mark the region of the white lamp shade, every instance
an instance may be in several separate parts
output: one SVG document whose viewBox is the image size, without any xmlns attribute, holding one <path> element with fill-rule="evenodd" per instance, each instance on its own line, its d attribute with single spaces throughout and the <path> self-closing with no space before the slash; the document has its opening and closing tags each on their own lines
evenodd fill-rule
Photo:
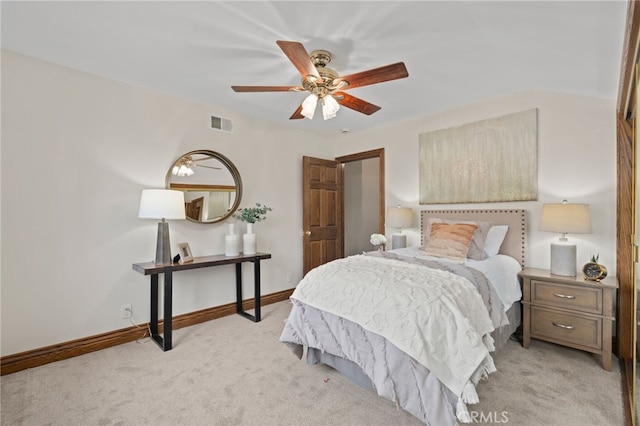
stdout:
<svg viewBox="0 0 640 426">
<path fill-rule="evenodd" d="M 184 193 L 180 191 L 161 189 L 148 189 L 142 191 L 139 212 L 139 218 L 160 219 L 186 219 L 185 210 Z"/>
<path fill-rule="evenodd" d="M 575 234 L 582 233 L 591 233 L 592 231 L 589 207 L 585 204 L 556 203 L 558 204 L 544 204 L 541 215 L 540 230 L 544 231 Z"/>
<path fill-rule="evenodd" d="M 413 224 L 413 210 L 410 208 L 404 208 L 399 206 L 397 207 L 391 207 L 387 209 L 386 224 L 387 226 L 397 228 L 410 228 Z"/>
</svg>

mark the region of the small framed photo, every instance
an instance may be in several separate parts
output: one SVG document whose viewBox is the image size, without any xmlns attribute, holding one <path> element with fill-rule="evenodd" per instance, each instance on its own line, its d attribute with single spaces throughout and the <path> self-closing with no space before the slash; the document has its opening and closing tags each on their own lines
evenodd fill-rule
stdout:
<svg viewBox="0 0 640 426">
<path fill-rule="evenodd" d="M 178 244 L 180 257 L 179 262 L 180 264 L 189 262 L 193 261 L 193 258 L 191 250 L 188 243 L 184 242 Z"/>
</svg>

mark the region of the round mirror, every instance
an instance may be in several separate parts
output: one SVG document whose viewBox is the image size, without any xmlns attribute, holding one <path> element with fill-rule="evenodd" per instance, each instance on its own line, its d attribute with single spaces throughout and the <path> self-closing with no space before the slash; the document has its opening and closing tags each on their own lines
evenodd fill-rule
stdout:
<svg viewBox="0 0 640 426">
<path fill-rule="evenodd" d="M 185 196 L 185 202 L 186 218 L 192 222 L 203 223 L 215 223 L 224 220 L 233 214 L 239 206 L 242 193 L 242 184 L 240 174 L 232 162 L 224 156 L 216 152 L 208 150 L 196 150 L 183 155 L 172 164 L 166 175 L 166 188 L 183 191 Z"/>
</svg>

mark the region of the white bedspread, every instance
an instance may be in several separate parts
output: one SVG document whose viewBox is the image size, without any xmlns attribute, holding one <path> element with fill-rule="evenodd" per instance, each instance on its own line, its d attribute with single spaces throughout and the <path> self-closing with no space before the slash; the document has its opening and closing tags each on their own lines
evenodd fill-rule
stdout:
<svg viewBox="0 0 640 426">
<path fill-rule="evenodd" d="M 445 263 L 450 263 L 463 264 L 482 272 L 492 284 L 503 304 L 505 311 L 514 303 L 521 300 L 522 295 L 518 275 L 522 268 L 517 260 L 509 256 L 499 254 L 493 257 L 479 261 L 468 259 L 464 261 L 435 257 L 426 255 L 421 247 L 408 247 L 406 248 L 390 250 L 389 252 L 395 253 L 401 256 L 415 258 L 434 260 Z"/>
<path fill-rule="evenodd" d="M 358 323 L 365 329 L 383 336 L 426 367 L 457 396 L 462 396 L 466 385 L 477 382 L 482 374 L 494 371 L 493 361 L 483 340 L 494 328 L 479 293 L 467 279 L 445 271 L 431 269 L 397 260 L 358 255 L 331 262 L 309 272 L 299 284 L 291 297 L 304 303 Z M 379 313 L 372 316 L 371 311 Z"/>
</svg>

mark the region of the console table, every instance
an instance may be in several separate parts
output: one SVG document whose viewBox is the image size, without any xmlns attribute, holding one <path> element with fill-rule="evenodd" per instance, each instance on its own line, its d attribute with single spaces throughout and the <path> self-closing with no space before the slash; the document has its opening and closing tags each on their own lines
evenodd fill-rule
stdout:
<svg viewBox="0 0 640 426">
<path fill-rule="evenodd" d="M 233 264 L 235 264 L 236 284 L 236 310 L 238 314 L 255 322 L 259 322 L 261 318 L 260 299 L 260 260 L 272 258 L 270 253 L 257 253 L 253 255 L 244 255 L 232 256 L 218 255 L 199 257 L 194 257 L 193 261 L 186 263 L 157 264 L 153 262 L 137 263 L 133 264 L 133 269 L 144 275 L 150 275 L 151 284 L 150 289 L 151 294 L 150 317 L 150 329 L 151 337 L 163 351 L 171 350 L 172 346 L 172 277 L 174 272 Z M 246 262 L 252 262 L 254 266 L 254 282 L 255 316 L 243 311 L 242 302 L 242 265 Z M 159 274 L 164 274 L 164 285 L 163 289 L 164 307 L 163 313 L 164 319 L 163 337 L 158 333 L 158 308 L 159 302 L 158 279 Z"/>
</svg>

